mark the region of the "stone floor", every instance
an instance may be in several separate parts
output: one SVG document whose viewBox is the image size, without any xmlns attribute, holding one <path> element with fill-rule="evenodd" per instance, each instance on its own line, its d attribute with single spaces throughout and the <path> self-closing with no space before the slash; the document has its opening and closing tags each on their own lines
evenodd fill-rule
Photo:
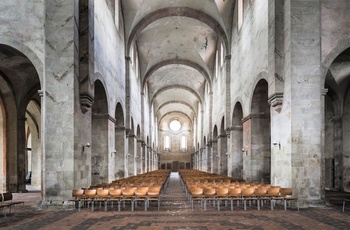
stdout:
<svg viewBox="0 0 350 230">
<path fill-rule="evenodd" d="M 96 229 L 100 230 L 107 229 L 135 229 L 140 230 L 149 229 L 156 230 L 160 229 L 165 230 L 177 230 L 184 229 L 188 230 L 223 229 L 313 229 L 321 230 L 328 229 L 350 229 L 350 203 L 343 214 L 342 210 L 342 206 L 338 203 L 320 208 L 316 208 L 300 209 L 300 211 L 288 209 L 286 212 L 279 204 L 272 212 L 267 205 L 259 211 L 253 206 L 248 206 L 247 211 L 244 211 L 242 206 L 238 207 L 235 206 L 232 212 L 229 207 L 222 206 L 219 212 L 215 207 L 209 205 L 206 212 L 201 208 L 199 203 L 196 203 L 193 212 L 186 200 L 180 183 L 176 174 L 172 174 L 169 184 L 163 195 L 160 211 L 157 211 L 157 203 L 152 203 L 148 211 L 144 211 L 143 204 L 139 204 L 136 208 L 134 212 L 132 212 L 129 205 L 124 206 L 119 213 L 114 205 L 113 210 L 109 207 L 106 213 L 102 207 L 97 206 L 93 213 L 90 209 L 84 208 L 79 212 L 75 210 L 58 211 L 46 209 L 41 209 L 37 208 L 37 203 L 40 199 L 40 192 L 31 191 L 30 193 L 14 194 L 14 199 L 19 200 L 24 200 L 25 204 L 17 207 L 15 211 L 16 215 L 12 211 L 5 220 L 3 216 L 0 216 L 0 229 L 68 229 Z M 332 199 L 336 200 L 337 195 L 332 192 Z"/>
</svg>

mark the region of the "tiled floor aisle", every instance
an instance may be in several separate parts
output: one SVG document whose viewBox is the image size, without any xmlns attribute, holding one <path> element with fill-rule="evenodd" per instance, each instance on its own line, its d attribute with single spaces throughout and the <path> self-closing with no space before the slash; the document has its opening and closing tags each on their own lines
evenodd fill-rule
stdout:
<svg viewBox="0 0 350 230">
<path fill-rule="evenodd" d="M 19 206 L 16 210 L 17 216 L 10 215 L 5 222 L 2 216 L 0 219 L 0 229 L 66 229 L 96 229 L 100 230 L 109 229 L 132 229 L 143 230 L 147 229 L 156 230 L 160 229 L 165 230 L 193 229 L 197 230 L 213 229 L 217 230 L 230 229 L 313 229 L 321 230 L 332 229 L 350 229 L 350 210 L 348 209 L 342 214 L 340 206 L 328 206 L 321 208 L 317 208 L 301 209 L 300 211 L 292 210 L 283 211 L 282 207 L 278 206 L 272 211 L 265 206 L 258 212 L 255 206 L 249 207 L 247 211 L 243 211 L 242 206 L 231 211 L 229 208 L 222 207 L 220 212 L 213 207 L 209 207 L 206 213 L 198 204 L 192 212 L 187 201 L 177 174 L 172 174 L 167 188 L 163 195 L 159 213 L 155 203 L 151 205 L 148 212 L 143 211 L 143 205 L 139 205 L 133 213 L 128 206 L 120 212 L 115 209 L 104 212 L 102 208 L 92 212 L 88 209 L 84 209 L 80 212 L 74 211 L 61 211 L 39 210 L 36 207 L 36 202 L 40 200 L 40 193 L 14 194 L 16 199 L 21 199 L 26 201 L 25 206 Z"/>
</svg>

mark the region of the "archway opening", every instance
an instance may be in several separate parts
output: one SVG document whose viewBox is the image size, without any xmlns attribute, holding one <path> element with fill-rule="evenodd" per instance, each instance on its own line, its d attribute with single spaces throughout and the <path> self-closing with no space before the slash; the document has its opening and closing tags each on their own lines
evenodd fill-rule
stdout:
<svg viewBox="0 0 350 230">
<path fill-rule="evenodd" d="M 94 103 L 92 107 L 92 132 L 91 155 L 91 184 L 98 184 L 104 182 L 108 182 L 108 117 L 108 104 L 105 89 L 101 81 L 97 80 L 94 84 L 95 95 L 94 99 Z"/>
<path fill-rule="evenodd" d="M 270 183 L 271 167 L 271 148 L 270 141 L 271 132 L 270 123 L 270 107 L 268 103 L 268 83 L 264 80 L 260 80 L 257 84 L 254 90 L 253 94 L 251 110 L 251 149 L 250 168 L 251 174 L 250 181 L 256 181 L 266 183 Z"/>
<path fill-rule="evenodd" d="M 243 147 L 243 124 L 242 126 L 243 112 L 242 107 L 240 103 L 236 103 L 236 104 L 233 111 L 232 126 L 232 158 L 232 169 L 231 173 L 232 177 L 243 179 L 243 158 L 246 153 L 246 151 Z"/>
<path fill-rule="evenodd" d="M 125 159 L 125 142 L 126 140 L 125 135 L 125 131 L 124 116 L 123 109 L 120 103 L 118 103 L 116 107 L 115 118 L 116 122 L 115 123 L 115 148 L 116 152 L 115 161 L 115 179 L 120 179 L 125 177 L 125 166 L 126 168 Z"/>
</svg>

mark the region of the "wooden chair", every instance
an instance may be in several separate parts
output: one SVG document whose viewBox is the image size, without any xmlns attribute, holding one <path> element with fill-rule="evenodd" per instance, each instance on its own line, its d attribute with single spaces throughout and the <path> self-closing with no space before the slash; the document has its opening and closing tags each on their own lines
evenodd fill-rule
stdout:
<svg viewBox="0 0 350 230">
<path fill-rule="evenodd" d="M 297 209 L 299 212 L 299 205 L 298 201 L 296 197 L 292 197 L 293 193 L 293 192 L 292 188 L 281 188 L 280 191 L 280 195 L 283 201 L 284 209 L 285 210 L 287 210 L 287 202 L 290 201 L 296 201 Z"/>
<path fill-rule="evenodd" d="M 148 198 L 147 193 L 149 189 L 148 187 L 139 187 L 139 188 L 135 190 L 135 194 L 134 203 L 136 208 L 137 206 L 137 202 L 139 201 L 144 202 L 144 210 L 147 211 L 147 200 Z"/>
<path fill-rule="evenodd" d="M 120 205 L 122 197 L 122 190 L 123 189 L 119 188 L 113 187 L 115 188 L 110 188 L 109 190 L 109 194 L 110 198 L 109 199 L 111 203 L 111 207 L 113 210 L 113 203 L 116 202 L 117 202 L 118 207 L 118 211 L 120 211 Z"/>
<path fill-rule="evenodd" d="M 213 201 L 215 207 L 215 202 L 216 196 L 215 198 L 216 193 L 216 189 L 212 188 L 207 188 L 203 190 L 203 195 L 204 205 L 204 209 L 206 212 L 206 202 L 209 201 Z"/>
<path fill-rule="evenodd" d="M 268 189 L 266 197 L 267 196 L 270 200 L 271 208 L 272 211 L 273 209 L 273 208 L 277 200 L 281 200 L 280 193 L 280 187 L 278 186 L 272 186 Z"/>
<path fill-rule="evenodd" d="M 149 207 L 150 200 L 151 201 L 157 201 L 158 211 L 160 210 L 160 198 L 161 200 L 160 193 L 160 189 L 156 187 L 150 187 L 147 193 L 147 207 Z"/>
<path fill-rule="evenodd" d="M 256 201 L 257 199 L 254 193 L 255 192 L 255 188 L 253 187 L 247 187 L 241 190 L 243 191 L 241 193 L 244 204 L 244 209 L 246 212 L 246 203 L 248 200 L 251 204 L 251 201 Z"/>
<path fill-rule="evenodd" d="M 94 203 L 96 198 L 97 192 L 97 190 L 95 189 L 86 189 L 84 192 L 85 196 L 84 203 L 87 203 L 89 208 L 89 204 L 91 203 L 91 210 L 94 211 Z"/>
<path fill-rule="evenodd" d="M 216 198 L 218 211 L 220 211 L 221 202 L 223 201 L 227 204 L 228 199 L 229 201 L 229 197 L 228 195 L 229 191 L 228 187 L 223 187 L 216 189 Z"/>
<path fill-rule="evenodd" d="M 74 208 L 77 208 L 78 206 L 78 211 L 80 212 L 81 205 L 81 201 L 84 200 L 84 190 L 82 189 L 73 189 L 72 192 L 72 198 L 74 198 L 68 201 L 73 201 L 74 203 Z"/>
<path fill-rule="evenodd" d="M 101 207 L 101 202 L 104 202 L 104 209 L 106 213 L 107 209 L 107 204 L 109 197 L 109 189 L 97 189 L 96 198 L 95 197 L 95 202 L 99 202 L 100 204 L 100 209 Z"/>
<path fill-rule="evenodd" d="M 241 197 L 241 193 L 242 189 L 238 187 L 234 188 L 230 189 L 229 187 L 229 193 L 228 195 L 230 199 L 231 203 L 231 211 L 233 211 L 233 201 L 237 201 L 237 207 L 239 206 L 239 202 L 243 200 L 242 195 Z"/>
<path fill-rule="evenodd" d="M 265 187 L 259 187 L 257 188 L 256 188 L 254 193 L 256 197 L 257 201 L 257 209 L 260 210 L 260 205 L 263 205 L 263 202 L 271 199 L 268 197 L 267 196 L 267 188 Z"/>
<path fill-rule="evenodd" d="M 193 204 L 195 200 L 198 201 L 200 201 L 201 206 L 202 206 L 203 200 L 203 189 L 200 187 L 192 187 L 189 192 L 190 194 L 190 202 L 192 210 L 193 210 L 193 208 L 194 204 Z"/>
<path fill-rule="evenodd" d="M 134 202 L 135 190 L 138 188 L 132 187 L 128 187 L 130 188 L 126 188 L 122 189 L 122 193 L 121 202 L 123 202 L 125 208 L 125 202 L 130 202 L 131 206 L 131 211 L 134 211 Z"/>
</svg>

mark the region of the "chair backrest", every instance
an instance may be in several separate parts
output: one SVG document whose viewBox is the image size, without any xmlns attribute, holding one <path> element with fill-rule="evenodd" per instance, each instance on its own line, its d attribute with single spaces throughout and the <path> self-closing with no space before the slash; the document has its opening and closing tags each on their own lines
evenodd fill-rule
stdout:
<svg viewBox="0 0 350 230">
<path fill-rule="evenodd" d="M 110 196 L 113 197 L 117 197 L 121 196 L 122 192 L 122 189 L 121 188 L 117 188 L 111 189 L 110 187 L 109 192 Z"/>
<path fill-rule="evenodd" d="M 200 187 L 194 187 L 196 188 L 192 188 L 190 191 L 191 195 L 202 195 L 203 193 L 203 189 Z"/>
<path fill-rule="evenodd" d="M 260 188 L 256 188 L 254 193 L 256 197 L 257 196 L 261 196 L 259 197 L 263 196 L 266 196 L 267 194 L 267 189 L 263 187 L 258 187 Z"/>
<path fill-rule="evenodd" d="M 122 195 L 125 196 L 133 196 L 135 192 L 136 189 L 132 188 L 124 188 L 126 189 L 122 189 Z"/>
<path fill-rule="evenodd" d="M 240 196 L 241 194 L 242 189 L 240 188 L 231 188 L 233 189 L 229 189 L 229 195 L 232 196 Z"/>
<path fill-rule="evenodd" d="M 218 188 L 216 191 L 216 195 L 219 196 L 227 196 L 228 194 L 228 190 L 229 192 L 228 188 Z"/>
<path fill-rule="evenodd" d="M 293 191 L 292 188 L 281 188 L 280 191 L 280 195 L 283 196 L 292 196 Z"/>
<path fill-rule="evenodd" d="M 209 189 L 205 189 L 203 192 L 204 195 L 207 196 L 214 196 L 216 193 L 216 189 L 214 188 L 207 188 Z"/>
<path fill-rule="evenodd" d="M 82 189 L 73 189 L 72 192 L 72 197 L 75 198 L 80 198 L 84 196 L 84 190 Z"/>
<path fill-rule="evenodd" d="M 268 190 L 267 194 L 270 196 L 279 196 L 280 191 L 280 187 L 270 187 Z"/>
<path fill-rule="evenodd" d="M 243 189 L 242 188 L 242 192 L 241 195 L 244 196 L 253 196 L 255 191 L 255 188 L 253 187 L 247 187 Z"/>
<path fill-rule="evenodd" d="M 97 192 L 97 197 L 101 198 L 105 198 L 109 196 L 109 189 L 98 189 Z"/>
<path fill-rule="evenodd" d="M 85 197 L 90 198 L 95 198 L 97 194 L 97 190 L 95 189 L 86 189 L 85 192 Z"/>
<path fill-rule="evenodd" d="M 137 188 L 139 189 L 135 190 L 135 195 L 138 196 L 146 196 L 148 191 L 148 187 L 147 189 L 141 188 Z"/>
</svg>

